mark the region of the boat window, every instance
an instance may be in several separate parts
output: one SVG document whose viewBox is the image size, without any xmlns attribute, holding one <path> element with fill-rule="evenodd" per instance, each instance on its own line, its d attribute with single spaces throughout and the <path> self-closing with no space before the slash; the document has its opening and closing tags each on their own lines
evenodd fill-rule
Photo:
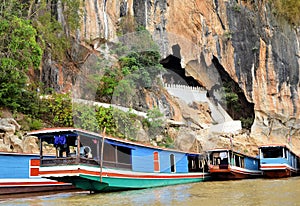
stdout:
<svg viewBox="0 0 300 206">
<path fill-rule="evenodd" d="M 117 158 L 116 162 L 119 163 L 130 165 L 131 165 L 131 152 L 132 150 L 130 148 L 118 146 L 116 148 L 117 154 Z"/>
<path fill-rule="evenodd" d="M 240 167 L 241 167 L 240 161 L 240 157 L 238 155 L 234 155 L 235 161 L 235 166 Z"/>
<path fill-rule="evenodd" d="M 220 164 L 220 160 L 221 160 L 219 156 L 219 152 L 215 152 L 211 154 L 211 159 L 213 160 L 212 163 L 214 165 L 219 165 Z"/>
<path fill-rule="evenodd" d="M 170 156 L 170 160 L 171 172 L 175 172 L 175 158 L 174 154 L 171 154 Z"/>
<path fill-rule="evenodd" d="M 87 136 L 82 135 L 81 137 L 80 135 L 80 150 L 79 152 L 82 157 L 84 157 L 94 159 L 99 161 L 100 159 L 100 153 L 98 148 L 101 147 L 101 140 L 95 138 L 91 138 Z M 72 149 L 76 152 L 77 148 L 77 141 L 75 144 L 76 146 L 76 147 Z"/>
<path fill-rule="evenodd" d="M 188 155 L 188 171 L 191 172 L 196 172 L 201 171 L 202 166 L 201 161 L 199 157 L 199 155 Z"/>
<path fill-rule="evenodd" d="M 228 165 L 228 153 L 226 152 L 220 152 L 220 165 Z"/>
<path fill-rule="evenodd" d="M 245 168 L 244 163 L 244 158 L 242 157 L 240 157 L 240 166 L 241 168 Z"/>
<path fill-rule="evenodd" d="M 153 154 L 154 166 L 154 172 L 159 172 L 160 171 L 159 158 L 159 154 L 156 150 Z"/>
<path fill-rule="evenodd" d="M 103 159 L 103 165 L 109 167 L 114 167 L 127 169 L 131 169 L 132 167 L 132 163 L 131 159 L 132 153 L 132 149 L 127 147 L 118 146 L 112 145 L 108 143 L 105 142 L 104 144 Z"/>
<path fill-rule="evenodd" d="M 216 152 L 212 153 L 211 157 L 213 160 L 213 165 L 228 165 L 228 152 L 226 151 L 222 152 Z"/>
<path fill-rule="evenodd" d="M 283 151 L 282 147 L 264 147 L 266 148 L 261 148 L 261 151 L 263 158 L 282 158 L 283 156 Z"/>
<path fill-rule="evenodd" d="M 105 142 L 104 143 L 103 157 L 103 161 L 107 163 L 107 164 L 105 164 L 108 166 L 110 165 L 107 165 L 108 163 L 113 162 L 115 162 L 116 157 L 115 150 L 115 146 L 109 144 Z"/>
</svg>

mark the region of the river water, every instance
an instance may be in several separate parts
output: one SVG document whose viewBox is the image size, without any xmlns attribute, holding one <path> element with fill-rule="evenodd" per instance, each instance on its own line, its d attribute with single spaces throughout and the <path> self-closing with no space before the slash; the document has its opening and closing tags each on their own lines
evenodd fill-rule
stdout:
<svg viewBox="0 0 300 206">
<path fill-rule="evenodd" d="M 24 195 L 16 197 L 0 197 L 0 205 L 35 206 L 46 206 L 51 205 L 55 206 L 98 205 L 128 205 L 132 206 L 153 205 L 166 205 L 195 206 L 199 205 L 212 206 L 220 205 L 241 206 L 256 206 L 261 205 L 265 206 L 270 205 L 274 206 L 277 205 L 283 206 L 292 205 L 300 205 L 300 177 L 293 177 L 282 179 L 253 179 L 230 181 L 204 182 L 189 184 L 170 186 L 157 188 L 107 193 L 91 194 L 88 192 L 67 192 L 54 194 Z"/>
</svg>

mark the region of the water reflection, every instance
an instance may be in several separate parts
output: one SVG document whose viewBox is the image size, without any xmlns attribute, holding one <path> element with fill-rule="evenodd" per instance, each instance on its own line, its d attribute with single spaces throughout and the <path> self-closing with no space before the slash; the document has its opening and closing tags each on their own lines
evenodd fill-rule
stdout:
<svg viewBox="0 0 300 206">
<path fill-rule="evenodd" d="M 137 190 L 109 193 L 91 194 L 88 192 L 75 192 L 52 194 L 18 198 L 0 198 L 0 205 L 6 205 L 31 206 L 36 206 L 53 205 L 57 206 L 62 205 L 66 206 L 83 205 L 128 205 L 132 206 L 151 205 L 182 205 L 186 206 L 193 205 L 239 205 L 247 206 L 258 205 L 298 205 L 300 201 L 300 177 L 292 177 L 294 178 L 278 179 L 274 180 L 270 179 L 257 179 L 234 181 L 203 182 L 191 184 L 164 187 L 141 190 Z"/>
</svg>

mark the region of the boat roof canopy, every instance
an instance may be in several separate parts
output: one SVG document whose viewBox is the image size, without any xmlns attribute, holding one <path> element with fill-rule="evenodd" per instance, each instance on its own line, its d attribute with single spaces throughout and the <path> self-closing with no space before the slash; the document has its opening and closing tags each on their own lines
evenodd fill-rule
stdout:
<svg viewBox="0 0 300 206">
<path fill-rule="evenodd" d="M 290 148 L 286 145 L 282 144 L 272 144 L 268 145 L 263 145 L 258 147 L 258 149 L 262 149 L 273 148 L 279 147 L 278 148 L 282 147 L 280 148 L 284 148 L 296 156 L 300 157 L 300 155 L 298 155 Z"/>
<path fill-rule="evenodd" d="M 222 148 L 224 149 L 219 148 L 221 149 L 215 149 L 207 150 L 206 152 L 211 154 L 216 153 L 227 152 L 231 152 L 236 155 L 243 157 L 247 157 L 256 159 L 258 158 L 247 154 L 246 154 L 236 151 L 235 151 L 231 149 Z"/>
<path fill-rule="evenodd" d="M 49 129 L 45 129 L 33 131 L 26 134 L 28 136 L 35 136 L 39 138 L 40 139 L 48 138 L 49 137 L 53 137 L 59 135 L 63 135 L 67 137 L 72 137 L 83 136 L 91 138 L 101 138 L 102 136 L 96 133 L 89 132 L 78 129 L 72 128 L 51 128 Z"/>
<path fill-rule="evenodd" d="M 52 137 L 55 135 L 63 134 L 66 135 L 70 135 L 74 136 L 74 135 L 78 136 L 78 135 L 75 129 L 69 128 L 58 128 L 60 129 L 54 128 L 50 128 L 52 129 L 43 129 L 30 132 L 25 135 L 28 136 L 35 136 L 39 138 L 43 138 Z"/>
<path fill-rule="evenodd" d="M 233 151 L 230 149 L 222 148 L 224 149 L 221 148 L 219 149 L 215 149 L 207 150 L 206 152 L 210 153 L 217 152 L 222 152 Z"/>
<path fill-rule="evenodd" d="M 259 149 L 262 148 L 268 148 L 281 147 L 289 149 L 286 145 L 278 144 L 272 144 L 268 145 L 262 145 L 258 147 Z"/>
<path fill-rule="evenodd" d="M 126 140 L 112 137 L 103 135 L 98 133 L 86 131 L 86 130 L 75 128 L 46 128 L 48 129 L 43 129 L 30 132 L 25 135 L 28 136 L 35 136 L 44 141 L 50 144 L 54 143 L 55 136 L 60 136 L 58 135 L 65 136 L 67 140 L 68 139 L 70 139 L 66 141 L 71 144 L 69 145 L 75 144 L 75 137 L 80 136 L 80 138 L 85 137 L 93 139 L 100 139 L 104 138 L 106 143 L 117 146 L 128 147 L 126 148 L 134 149 L 138 146 L 150 148 L 158 150 L 162 150 L 167 151 L 179 153 L 184 153 L 187 155 L 191 156 L 195 155 L 196 156 L 203 155 L 196 152 L 190 152 L 180 151 L 176 149 L 166 148 L 157 147 L 152 145 L 148 145 L 136 142 L 133 142 Z M 70 138 L 67 137 L 72 137 Z"/>
<path fill-rule="evenodd" d="M 79 137 L 78 131 L 72 128 L 58 128 L 60 129 L 54 128 L 50 128 L 52 129 L 45 129 L 33 131 L 28 133 L 27 136 L 35 136 L 42 141 L 49 143 L 47 144 L 62 145 L 67 143 L 67 144 L 72 146 L 76 145 L 76 139 L 78 135 Z"/>
<path fill-rule="evenodd" d="M 55 133 L 51 133 L 41 134 L 34 135 L 32 136 L 36 136 L 40 139 L 42 139 L 53 138 L 55 136 L 59 136 L 72 137 L 76 137 L 79 135 L 75 132 L 61 132 L 57 133 L 53 132 Z"/>
</svg>

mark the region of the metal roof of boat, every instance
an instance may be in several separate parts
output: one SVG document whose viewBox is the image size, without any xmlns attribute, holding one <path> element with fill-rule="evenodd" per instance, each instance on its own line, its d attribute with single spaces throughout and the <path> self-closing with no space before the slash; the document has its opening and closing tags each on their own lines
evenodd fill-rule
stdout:
<svg viewBox="0 0 300 206">
<path fill-rule="evenodd" d="M 262 145 L 258 146 L 258 148 L 267 147 L 287 147 L 288 149 L 288 146 L 284 144 L 265 144 L 267 145 Z"/>
<path fill-rule="evenodd" d="M 234 149 L 224 148 L 218 148 L 214 149 L 206 150 L 206 152 L 217 152 L 228 151 L 232 151 L 232 152 L 237 154 L 240 155 L 252 158 L 256 158 L 257 160 L 257 157 L 249 155 L 246 154 L 238 151 L 232 150 Z"/>
<path fill-rule="evenodd" d="M 258 147 L 258 149 L 262 148 L 273 147 L 283 147 L 287 149 L 293 154 L 296 156 L 300 157 L 300 155 L 295 153 L 288 145 L 282 144 L 268 144 L 266 145 L 262 145 Z"/>
<path fill-rule="evenodd" d="M 206 152 L 212 152 L 217 151 L 215 152 L 222 151 L 234 151 L 232 149 L 226 148 L 218 148 L 214 149 L 206 150 Z"/>
</svg>

